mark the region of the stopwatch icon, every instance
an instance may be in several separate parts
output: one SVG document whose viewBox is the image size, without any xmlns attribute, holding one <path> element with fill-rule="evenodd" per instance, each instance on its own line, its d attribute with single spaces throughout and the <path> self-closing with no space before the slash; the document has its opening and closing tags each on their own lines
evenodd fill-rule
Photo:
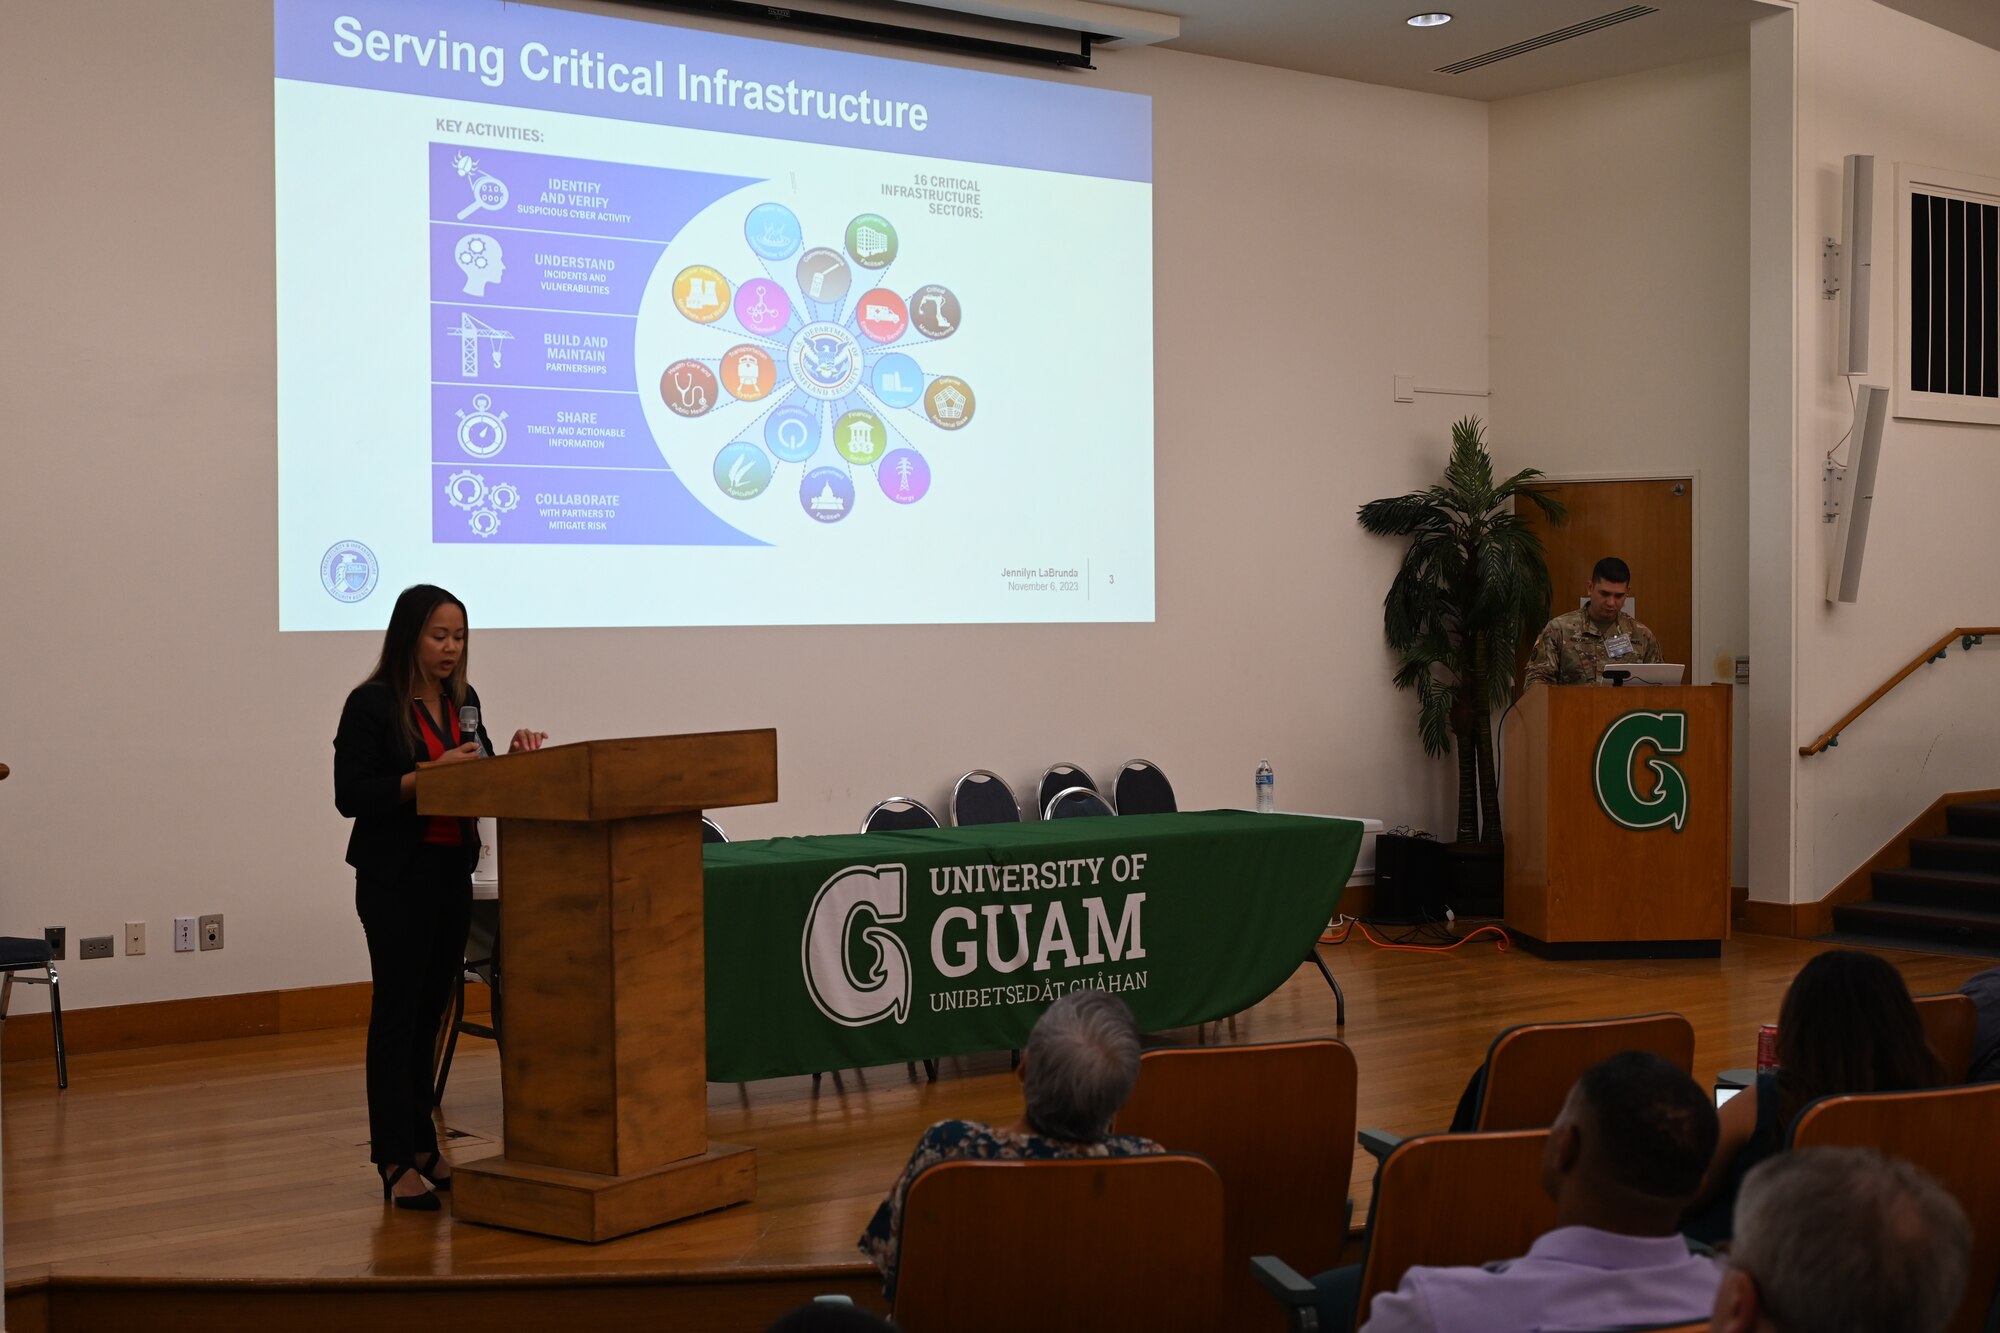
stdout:
<svg viewBox="0 0 2000 1333">
<path fill-rule="evenodd" d="M 495 456 L 503 449 L 507 438 L 505 420 L 508 414 L 504 410 L 496 412 L 492 410 L 492 398 L 481 392 L 472 398 L 472 412 L 457 411 L 459 422 L 456 434 L 459 445 L 468 455 L 483 459 Z"/>
</svg>

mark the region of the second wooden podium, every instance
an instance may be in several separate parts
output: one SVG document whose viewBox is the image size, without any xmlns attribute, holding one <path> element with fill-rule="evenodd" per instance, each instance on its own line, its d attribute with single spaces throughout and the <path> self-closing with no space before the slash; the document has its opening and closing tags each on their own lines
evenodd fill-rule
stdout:
<svg viewBox="0 0 2000 1333">
<path fill-rule="evenodd" d="M 502 885 L 500 943 L 506 999 L 502 1055 L 504 1152 L 456 1170 L 452 1206 L 456 1218 L 584 1241 L 599 1241 L 750 1199 L 755 1191 L 754 1150 L 707 1140 L 705 986 L 701 810 L 776 800 L 776 733 L 769 729 L 585 742 L 419 771 L 416 798 L 419 814 L 499 817 Z"/>
<path fill-rule="evenodd" d="M 1523 695 L 1504 724 L 1505 920 L 1530 949 L 1555 958 L 1716 956 L 1729 932 L 1731 843 L 1731 695 L 1728 686 L 1534 687 Z"/>
</svg>

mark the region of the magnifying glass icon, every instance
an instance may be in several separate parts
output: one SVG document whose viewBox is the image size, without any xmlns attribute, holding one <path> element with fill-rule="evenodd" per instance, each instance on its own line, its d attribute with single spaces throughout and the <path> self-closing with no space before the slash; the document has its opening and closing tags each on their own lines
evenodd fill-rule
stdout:
<svg viewBox="0 0 2000 1333">
<path fill-rule="evenodd" d="M 479 210 L 496 211 L 505 207 L 509 200 L 509 192 L 505 182 L 494 176 L 481 174 L 472 182 L 473 200 L 457 213 L 457 219 L 463 221 Z"/>
</svg>

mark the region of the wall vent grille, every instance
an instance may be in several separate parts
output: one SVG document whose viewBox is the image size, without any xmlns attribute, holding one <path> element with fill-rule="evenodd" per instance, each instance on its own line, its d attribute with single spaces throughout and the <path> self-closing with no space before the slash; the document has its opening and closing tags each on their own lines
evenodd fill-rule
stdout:
<svg viewBox="0 0 2000 1333">
<path fill-rule="evenodd" d="M 1628 7 L 1530 38 L 1437 68 L 1434 72 L 1453 75 L 1461 74 L 1595 32 L 1611 26 L 1660 12 L 1655 6 L 1633 5 Z"/>
<path fill-rule="evenodd" d="M 1910 301 L 1908 385 L 1915 392 L 2000 401 L 2000 204 L 1912 189 L 1909 196 L 1910 247 L 1907 277 Z"/>
</svg>

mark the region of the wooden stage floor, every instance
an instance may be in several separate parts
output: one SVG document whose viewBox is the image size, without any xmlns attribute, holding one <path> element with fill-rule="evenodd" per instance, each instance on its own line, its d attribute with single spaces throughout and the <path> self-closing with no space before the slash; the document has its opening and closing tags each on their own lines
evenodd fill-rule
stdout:
<svg viewBox="0 0 2000 1333">
<path fill-rule="evenodd" d="M 4 1082 L 5 1257 L 9 1284 L 147 1278 L 319 1279 L 671 1274 L 730 1280 L 788 1271 L 823 1290 L 877 1291 L 853 1243 L 924 1125 L 949 1116 L 1011 1122 L 1020 1106 L 1005 1054 L 944 1061 L 936 1085 L 895 1066 L 847 1072 L 815 1089 L 807 1077 L 709 1088 L 711 1138 L 756 1146 L 760 1182 L 754 1203 L 592 1247 L 452 1222 L 450 1214 L 399 1213 L 382 1205 L 366 1155 L 359 1029 L 72 1057 L 70 1090 L 58 1096 L 48 1061 L 8 1064 Z M 1356 940 L 1322 950 L 1347 990 L 1347 1031 L 1361 1070 L 1359 1123 L 1407 1133 L 1442 1128 L 1494 1032 L 1511 1022 L 1679 1010 L 1695 1024 L 1697 1077 L 1752 1063 L 1757 1025 L 1774 1020 L 1791 974 L 1824 944 L 1741 935 L 1714 961 L 1551 963 L 1480 940 L 1448 954 L 1386 952 Z M 501 1130 L 498 1058 L 489 1042 L 463 1040 L 442 1114 L 459 1164 L 497 1151 Z M 1236 1042 L 1336 1034 L 1331 993 L 1309 966 L 1236 1023 Z M 1975 959 L 1890 951 L 1917 993 L 1952 989 L 1983 965 Z M 1363 1213 L 1370 1171 L 1358 1164 L 1354 1192 Z M 32 1316 L 14 1319 L 16 1329 L 48 1325 Z"/>
</svg>

